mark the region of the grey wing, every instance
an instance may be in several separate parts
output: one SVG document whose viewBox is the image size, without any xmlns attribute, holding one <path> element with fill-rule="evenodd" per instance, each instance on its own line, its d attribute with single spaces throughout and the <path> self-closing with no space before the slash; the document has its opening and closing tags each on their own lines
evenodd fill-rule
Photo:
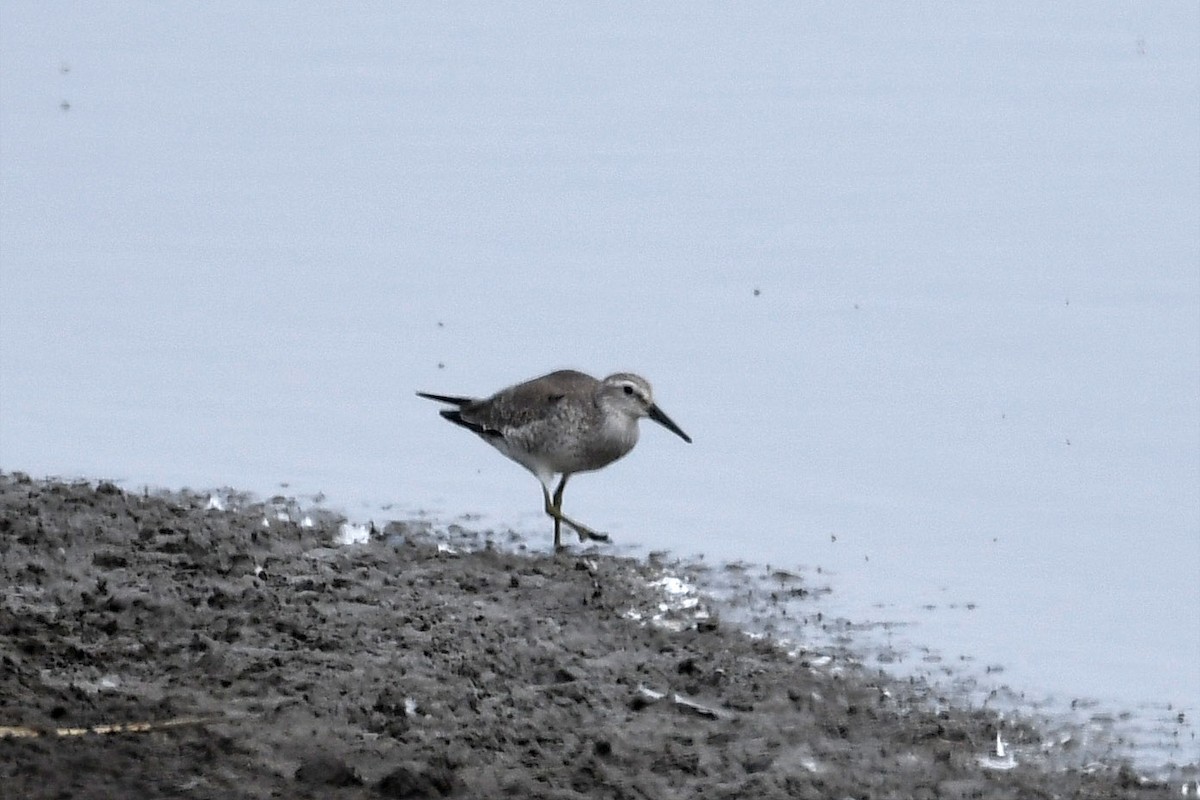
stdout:
<svg viewBox="0 0 1200 800">
<path fill-rule="evenodd" d="M 488 398 L 474 402 L 462 408 L 461 413 L 463 419 L 498 433 L 505 433 L 515 429 L 529 428 L 561 414 L 560 405 L 569 396 L 591 396 L 597 383 L 595 379 L 583 373 L 571 370 L 562 370 L 507 388 Z"/>
</svg>

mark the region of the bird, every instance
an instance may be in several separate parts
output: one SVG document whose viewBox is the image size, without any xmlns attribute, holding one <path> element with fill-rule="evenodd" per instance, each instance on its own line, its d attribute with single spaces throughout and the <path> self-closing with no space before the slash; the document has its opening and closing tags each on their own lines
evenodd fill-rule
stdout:
<svg viewBox="0 0 1200 800">
<path fill-rule="evenodd" d="M 559 370 L 503 389 L 485 399 L 417 392 L 417 396 L 455 406 L 439 411 L 443 418 L 470 431 L 531 472 L 542 486 L 545 513 L 554 520 L 554 551 L 562 550 L 561 527 L 564 523 L 576 531 L 580 541 L 610 541 L 607 534 L 597 532 L 565 515 L 561 505 L 566 484 L 573 474 L 601 469 L 629 453 L 639 440 L 639 420 L 647 416 L 691 444 L 692 439 L 656 405 L 649 381 L 635 374 L 619 371 L 600 380 L 577 370 Z M 551 492 L 554 475 L 561 475 L 557 487 Z"/>
</svg>

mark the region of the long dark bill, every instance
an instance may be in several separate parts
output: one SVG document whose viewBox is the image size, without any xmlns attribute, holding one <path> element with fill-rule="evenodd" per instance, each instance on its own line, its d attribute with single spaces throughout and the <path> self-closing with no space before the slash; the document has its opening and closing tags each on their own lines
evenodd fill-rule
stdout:
<svg viewBox="0 0 1200 800">
<path fill-rule="evenodd" d="M 692 439 L 678 426 L 660 409 L 655 405 L 651 405 L 648 410 L 648 416 L 652 419 L 665 427 L 682 438 L 686 442 L 691 443 Z"/>
<path fill-rule="evenodd" d="M 417 396 L 428 399 L 460 406 L 464 406 L 473 402 L 473 399 L 468 397 L 448 396 L 417 391 Z"/>
</svg>

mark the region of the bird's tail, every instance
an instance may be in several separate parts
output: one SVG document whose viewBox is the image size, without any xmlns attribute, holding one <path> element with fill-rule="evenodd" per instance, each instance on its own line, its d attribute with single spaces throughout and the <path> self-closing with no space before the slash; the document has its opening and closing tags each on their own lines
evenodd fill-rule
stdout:
<svg viewBox="0 0 1200 800">
<path fill-rule="evenodd" d="M 450 396 L 440 395 L 422 392 L 415 392 L 420 397 L 454 405 L 461 407 L 473 402 L 473 398 Z"/>
</svg>

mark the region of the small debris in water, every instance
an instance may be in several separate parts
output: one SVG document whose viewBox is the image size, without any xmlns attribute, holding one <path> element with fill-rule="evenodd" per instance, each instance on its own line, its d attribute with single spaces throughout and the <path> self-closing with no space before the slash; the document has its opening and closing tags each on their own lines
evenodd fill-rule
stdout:
<svg viewBox="0 0 1200 800">
<path fill-rule="evenodd" d="M 993 753 L 977 758 L 979 764 L 986 769 L 1007 771 L 1015 768 L 1018 764 L 1011 752 L 1006 752 L 1005 744 L 999 731 L 997 730 L 995 748 Z"/>
<path fill-rule="evenodd" d="M 335 542 L 340 545 L 347 545 L 364 544 L 368 542 L 370 538 L 370 531 L 369 527 L 364 525 L 345 522 L 340 527 Z"/>
</svg>

